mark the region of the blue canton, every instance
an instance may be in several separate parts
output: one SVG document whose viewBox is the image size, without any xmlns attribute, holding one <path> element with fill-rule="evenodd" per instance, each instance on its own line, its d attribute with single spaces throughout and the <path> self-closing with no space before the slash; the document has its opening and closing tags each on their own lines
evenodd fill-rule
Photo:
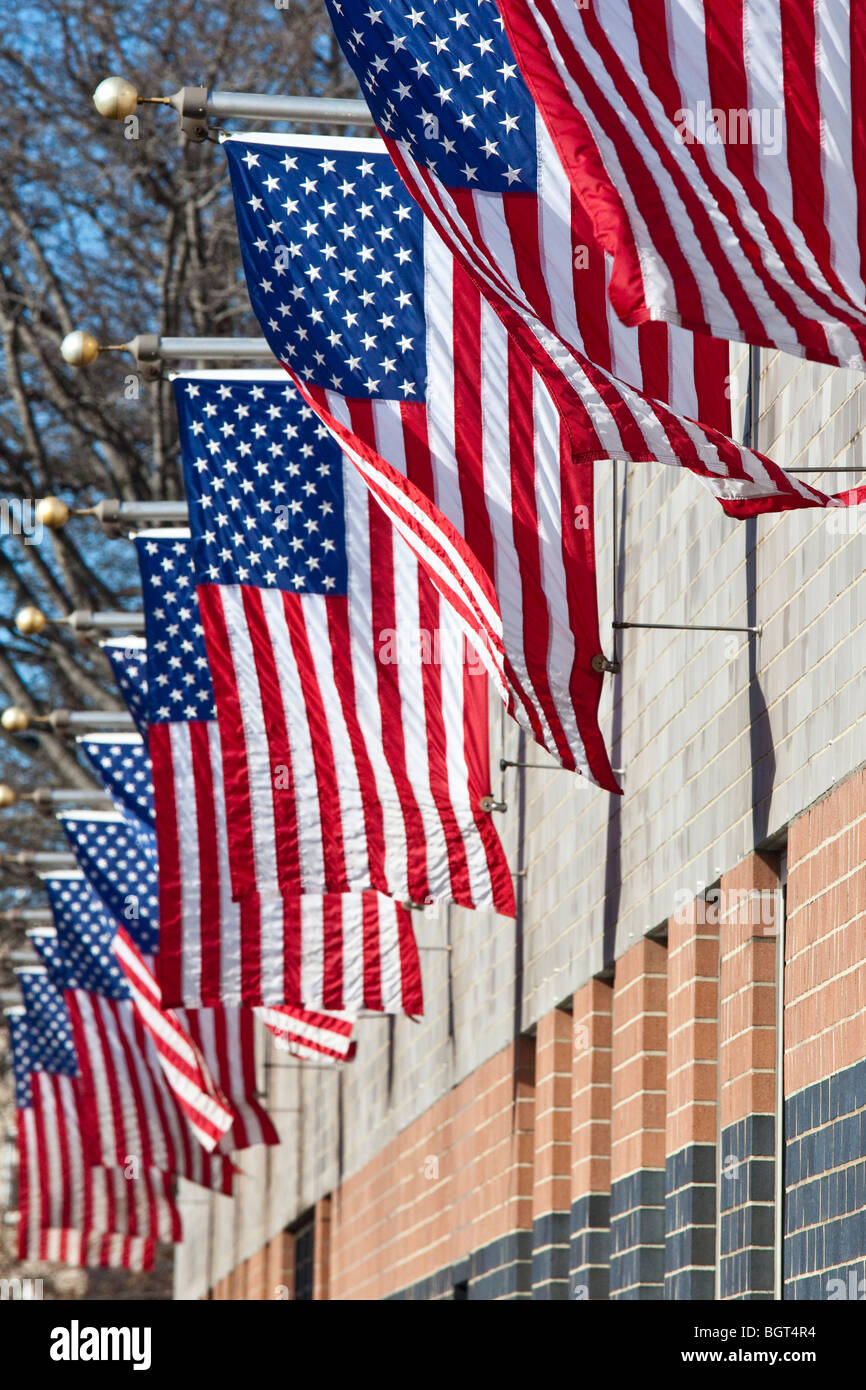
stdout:
<svg viewBox="0 0 866 1390">
<path fill-rule="evenodd" d="M 150 759 L 145 745 L 140 742 L 112 741 L 84 737 L 78 741 L 103 786 L 120 806 L 128 809 L 148 826 L 154 826 L 154 806 Z"/>
<path fill-rule="evenodd" d="M 22 993 L 29 1027 L 31 1070 L 71 1076 L 79 1075 L 71 1021 L 61 992 L 46 972 L 29 970 L 19 972 L 17 976 Z"/>
<path fill-rule="evenodd" d="M 426 165 L 447 187 L 482 189 L 489 192 L 536 191 L 535 103 L 520 73 L 494 0 L 464 0 L 463 5 L 445 0 L 417 0 L 413 3 L 378 0 L 375 5 L 351 0 L 325 0 L 340 43 L 360 83 L 376 123 L 382 132 L 408 146 L 417 162 Z"/>
<path fill-rule="evenodd" d="M 342 454 L 337 442 L 284 376 L 279 381 L 180 379 L 174 384 L 198 583 L 244 584 L 299 593 L 346 594 L 347 582 Z"/>
<path fill-rule="evenodd" d="M 304 381 L 354 397 L 424 401 L 426 386 L 423 241 L 423 214 L 408 194 L 384 148 L 362 153 L 346 148 L 307 148 L 230 139 L 224 145 L 231 173 L 239 235 L 250 298 L 257 317 L 277 357 L 291 366 Z"/>
<path fill-rule="evenodd" d="M 30 1077 L 33 1067 L 29 1024 L 25 1012 L 21 1010 L 7 1013 L 7 1022 L 9 1027 L 15 1090 L 15 1105 L 18 1110 L 29 1108 L 33 1101 Z"/>
<path fill-rule="evenodd" d="M 51 906 L 55 927 L 55 935 L 34 933 L 30 939 L 60 988 L 78 988 L 113 999 L 129 998 L 130 993 L 125 975 L 114 954 L 113 947 L 116 925 L 84 876 L 50 878 L 44 879 Z"/>
<path fill-rule="evenodd" d="M 152 536 L 144 532 L 136 538 L 147 636 L 148 670 L 148 710 L 150 723 L 172 722 L 213 721 L 216 717 L 214 697 L 195 587 L 191 540 L 188 536 L 166 535 Z"/>
<path fill-rule="evenodd" d="M 137 645 L 117 639 L 108 639 L 102 645 L 120 692 L 140 733 L 146 738 L 148 726 L 147 707 L 147 654 L 145 645 Z"/>
<path fill-rule="evenodd" d="M 123 926 L 143 954 L 154 954 L 158 949 L 158 919 L 157 856 L 155 834 L 129 816 L 106 819 L 91 817 L 84 812 L 62 812 L 59 818 L 81 868 L 98 896 L 118 923 Z"/>
</svg>

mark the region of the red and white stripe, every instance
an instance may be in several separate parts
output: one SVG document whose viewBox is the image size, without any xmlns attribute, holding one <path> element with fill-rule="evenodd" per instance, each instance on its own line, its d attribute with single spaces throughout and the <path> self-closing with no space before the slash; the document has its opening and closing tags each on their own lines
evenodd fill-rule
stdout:
<svg viewBox="0 0 866 1390">
<path fill-rule="evenodd" d="M 496 311 L 511 338 L 520 345 L 549 390 L 573 443 L 573 460 L 618 459 L 687 468 L 700 478 L 730 515 L 740 517 L 796 508 L 858 505 L 866 499 L 866 488 L 857 488 L 831 496 L 807 485 L 757 452 L 739 444 L 717 430 L 676 413 L 662 402 L 633 389 L 592 361 L 557 332 L 551 332 L 518 283 L 510 282 L 493 256 L 502 253 L 502 243 L 491 244 L 474 234 L 466 211 L 474 208 L 473 195 L 453 194 L 403 149 L 390 140 L 388 146 L 399 172 L 437 230 Z"/>
<path fill-rule="evenodd" d="M 507 708 L 554 757 L 610 790 L 617 790 L 596 719 L 602 676 L 591 667 L 601 650 L 595 593 L 593 473 L 591 467 L 574 468 L 571 444 L 546 384 L 509 337 L 500 319 L 432 230 L 425 233 L 426 300 L 428 308 L 428 373 L 437 384 L 424 408 L 393 401 L 355 402 L 296 383 L 337 435 L 377 499 L 432 575 L 434 583 L 465 624 L 486 636 L 490 661 Z M 447 557 L 440 555 L 441 539 L 447 533 L 452 541 Z"/>
<path fill-rule="evenodd" d="M 249 1009 L 218 1004 L 214 1007 L 179 1010 L 172 1016 L 193 1047 L 197 1049 L 221 1096 L 232 1113 L 232 1126 L 220 1140 L 222 1152 L 250 1147 L 259 1143 L 272 1144 L 279 1142 L 275 1128 L 256 1096 L 255 1033 L 252 1014 Z M 141 957 L 143 970 L 150 972 L 149 992 L 153 998 L 159 993 L 164 1011 L 166 1006 L 154 973 L 153 961 Z M 79 871 L 57 873 L 54 877 L 76 879 L 82 877 Z M 54 935 L 54 929 L 41 928 L 30 936 Z"/>
<path fill-rule="evenodd" d="M 151 1168 L 174 1174 L 205 1187 L 231 1194 L 233 1166 L 225 1156 L 207 1152 L 198 1140 L 175 1093 L 166 1079 L 152 1035 L 147 1031 L 131 1000 L 111 1000 L 79 990 L 69 990 L 63 995 L 71 1018 L 80 1074 L 76 1084 L 85 1122 L 82 1127 L 93 1163 L 124 1167 L 132 1157 L 140 1170 Z"/>
<path fill-rule="evenodd" d="M 222 1151 L 239 1150 L 259 1144 L 278 1144 L 279 1137 L 271 1119 L 256 1097 L 256 1066 L 254 1018 L 249 1008 L 220 1005 L 214 1008 L 177 1010 L 177 1018 L 198 1049 L 231 1111 L 233 1119 L 232 1127 L 221 1142 Z"/>
<path fill-rule="evenodd" d="M 263 1004 L 318 1009 L 364 1009 L 415 1014 L 423 1013 L 421 971 L 410 914 L 401 904 L 377 892 L 324 894 L 277 892 L 267 899 L 255 891 L 236 903 L 231 896 L 229 822 L 226 813 L 222 750 L 216 722 L 153 724 L 149 736 L 155 795 L 159 873 L 160 949 L 153 964 L 165 1006 L 201 1010 Z M 231 818 L 240 855 L 249 847 L 251 818 L 242 806 Z M 236 756 L 243 760 L 248 744 L 236 747 Z M 259 858 L 274 863 L 264 844 Z M 276 818 L 272 810 L 265 824 L 273 829 Z M 237 1094 L 219 1083 L 230 1100 Z"/>
<path fill-rule="evenodd" d="M 295 1007 L 317 1011 L 356 1012 L 363 1008 L 374 1012 L 405 1013 L 416 1017 L 424 1012 L 420 962 L 409 910 L 378 892 L 336 894 L 283 894 L 278 898 L 246 897 L 241 904 L 243 940 L 260 943 L 260 976 L 243 987 L 261 996 L 248 1002 Z"/>
<path fill-rule="evenodd" d="M 113 944 L 114 952 L 128 982 L 138 1014 L 152 1041 L 161 1068 L 194 1134 L 207 1151 L 213 1150 L 232 1126 L 234 1119 L 231 1108 L 219 1090 L 202 1055 L 174 1012 L 163 1008 L 159 986 L 142 955 L 123 929 L 119 929 Z"/>
<path fill-rule="evenodd" d="M 128 1179 L 120 1169 L 92 1166 L 83 1140 L 76 1087 L 71 1078 L 34 1072 L 30 1077 L 33 1104 L 18 1113 L 18 1252 L 21 1259 L 52 1259 L 71 1264 L 109 1264 L 114 1267 L 151 1268 L 154 1241 L 175 1242 L 181 1239 L 180 1218 L 172 1192 L 170 1174 L 146 1172 Z"/>
<path fill-rule="evenodd" d="M 684 0 L 657 7 L 638 0 L 594 0 L 586 7 L 569 0 L 497 0 L 519 64 L 550 131 L 574 189 L 591 215 L 599 238 L 615 259 L 610 299 L 625 322 L 656 319 L 861 370 L 866 366 L 866 253 L 864 95 L 866 72 L 866 4 L 861 0 Z M 682 140 L 686 111 L 704 137 L 704 114 L 713 111 L 766 113 L 765 138 L 715 140 Z"/>
<path fill-rule="evenodd" d="M 602 679 L 591 662 L 603 652 L 598 629 L 594 547 L 592 468 L 573 468 L 576 455 L 540 373 L 533 371 L 479 291 L 431 228 L 425 235 L 425 301 L 427 325 L 428 389 L 426 402 L 347 400 L 334 392 L 312 388 L 288 369 L 299 389 L 333 432 L 462 624 L 509 711 L 566 767 L 576 768 L 605 789 L 618 791 L 597 722 Z M 382 143 L 307 137 L 330 155 L 356 159 L 366 148 L 381 155 Z M 304 137 L 243 136 L 269 145 L 303 145 Z M 552 292 L 559 272 L 561 246 L 550 260 Z M 592 276 L 604 273 L 601 258 L 594 256 Z M 620 359 L 631 357 L 624 333 Z"/>
<path fill-rule="evenodd" d="M 266 914 L 266 900 L 297 893 L 321 895 L 374 890 L 394 899 L 421 902 L 450 899 L 464 906 L 514 913 L 513 884 L 496 830 L 479 803 L 491 790 L 488 742 L 487 683 L 477 664 L 466 660 L 463 627 L 369 493 L 355 467 L 342 466 L 349 582 L 347 596 L 285 593 L 238 586 L 203 584 L 198 593 L 220 725 L 233 898 L 259 894 Z M 419 634 L 438 639 L 445 660 L 419 660 Z M 314 999 L 286 1000 L 316 1007 Z M 389 641 L 398 659 L 388 660 Z"/>
<path fill-rule="evenodd" d="M 292 1055 L 305 1060 L 317 1060 L 328 1059 L 337 1062 L 351 1060 L 355 1053 L 356 1046 L 352 1039 L 354 1020 L 350 1014 L 325 1014 L 283 1007 L 279 1008 L 259 1008 L 254 1011 L 274 1036 L 278 1047 Z"/>
</svg>

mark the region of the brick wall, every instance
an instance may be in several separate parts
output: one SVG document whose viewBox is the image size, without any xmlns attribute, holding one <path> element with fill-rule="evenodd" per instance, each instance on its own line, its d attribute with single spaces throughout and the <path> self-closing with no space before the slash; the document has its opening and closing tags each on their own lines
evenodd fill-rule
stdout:
<svg viewBox="0 0 866 1390">
<path fill-rule="evenodd" d="M 536 1037 L 536 1064 L 532 1212 L 532 1294 L 535 1299 L 563 1299 L 568 1298 L 571 1189 L 571 1132 L 573 1023 L 571 1012 L 557 1008 L 539 1020 Z"/>
<path fill-rule="evenodd" d="M 718 1057 L 718 925 L 704 898 L 692 902 L 668 921 L 667 1064 L 667 1103 L 665 1145 L 665 1297 L 673 1299 L 713 1299 L 715 1286 Z"/>
<path fill-rule="evenodd" d="M 381 1299 L 395 1297 L 418 1299 L 453 1297 L 455 1285 L 468 1284 L 468 1297 L 482 1300 L 531 1296 L 535 1058 L 534 1039 L 522 1037 L 482 1066 L 387 1145 L 377 1159 L 346 1180 L 331 1203 L 331 1298 Z"/>
<path fill-rule="evenodd" d="M 866 952 L 866 774 L 862 770 L 793 824 L 789 837 L 786 905 L 785 1112 L 786 1153 L 785 1262 L 786 1298 L 802 1299 L 866 1297 Z"/>
<path fill-rule="evenodd" d="M 330 1247 L 331 1225 L 331 1197 L 327 1196 L 315 1204 L 314 1213 L 313 1280 L 313 1301 L 326 1301 L 330 1299 Z"/>
<path fill-rule="evenodd" d="M 612 1008 L 610 1277 L 610 1298 L 662 1299 L 664 1278 L 667 949 L 662 943 L 644 937 L 617 961 Z"/>
<path fill-rule="evenodd" d="M 776 1072 L 776 909 L 779 884 L 777 857 L 754 854 L 721 879 L 719 911 L 720 961 L 720 1176 L 719 1180 L 720 1240 L 719 1294 L 721 1298 L 772 1299 L 774 1284 L 774 1207 Z"/>
<path fill-rule="evenodd" d="M 571 1174 L 571 1274 L 573 1295 L 598 1301 L 609 1297 L 611 1146 L 611 1041 L 613 988 L 610 981 L 594 979 L 573 995 L 572 1130 Z"/>
<path fill-rule="evenodd" d="M 716 1282 L 722 1299 L 770 1299 L 774 1288 L 777 949 L 782 892 L 778 857 L 754 853 L 668 921 L 666 941 L 645 936 L 619 958 L 612 980 L 595 978 L 540 1020 L 534 1037 L 522 1036 L 457 1085 L 314 1208 L 314 1298 L 567 1298 L 710 1299 Z M 789 831 L 785 896 L 785 1298 L 866 1298 L 866 963 L 866 773 L 861 771 L 793 823 Z M 215 1285 L 213 1298 L 292 1296 L 293 1236 L 284 1231 Z"/>
</svg>

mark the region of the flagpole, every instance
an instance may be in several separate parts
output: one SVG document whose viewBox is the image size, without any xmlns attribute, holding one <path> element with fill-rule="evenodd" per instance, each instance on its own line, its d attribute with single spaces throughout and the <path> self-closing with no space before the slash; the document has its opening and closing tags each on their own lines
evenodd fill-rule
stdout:
<svg viewBox="0 0 866 1390">
<path fill-rule="evenodd" d="M 76 610 L 63 617 L 51 619 L 35 606 L 30 605 L 18 611 L 15 621 L 17 630 L 26 636 L 40 635 L 46 626 L 68 625 L 76 632 L 85 634 L 98 630 L 124 630 L 130 632 L 140 632 L 144 630 L 144 616 L 142 612 L 128 612 L 121 610 Z"/>
<path fill-rule="evenodd" d="M 71 508 L 58 497 L 50 495 L 38 500 L 35 511 L 36 522 L 51 530 L 60 530 L 73 517 L 92 517 L 105 529 L 119 536 L 126 530 L 140 525 L 152 523 L 187 525 L 189 515 L 187 503 L 181 500 L 127 501 L 108 497 L 93 506 L 85 508 Z"/>
<path fill-rule="evenodd" d="M 22 851 L 11 854 L 0 854 L 0 864 L 9 864 L 37 870 L 42 869 L 77 869 L 77 860 L 73 854 L 60 851 Z"/>
<path fill-rule="evenodd" d="M 10 706 L 0 716 L 0 724 L 9 733 L 23 733 L 33 724 L 47 724 L 56 732 L 64 732 L 73 729 L 107 732 L 118 730 L 135 730 L 135 722 L 127 711 L 74 710 L 58 709 L 47 715 L 34 715 L 16 706 Z"/>
<path fill-rule="evenodd" d="M 343 126 L 372 125 L 373 119 L 365 101 L 359 99 L 307 96 L 291 96 L 211 90 L 201 86 L 187 86 L 168 97 L 141 97 L 131 82 L 121 77 L 111 76 L 100 82 L 93 94 L 93 103 L 100 115 L 108 119 L 126 121 L 143 104 L 168 106 L 178 113 L 182 132 L 200 142 L 210 137 L 206 119 L 242 118 L 268 122 L 296 122 Z"/>
<path fill-rule="evenodd" d="M 96 787 L 84 788 L 59 788 L 41 787 L 29 792 L 19 794 L 10 786 L 3 784 L 0 788 L 0 809 L 5 809 L 25 801 L 32 802 L 36 810 L 49 811 L 54 805 L 77 804 L 84 806 L 113 806 L 112 798 L 104 789 Z"/>
<path fill-rule="evenodd" d="M 156 334 L 139 334 L 121 344 L 101 344 L 86 330 L 76 329 L 66 335 L 60 345 L 61 356 L 68 366 L 78 369 L 88 366 L 102 353 L 126 353 L 132 357 L 145 380 L 154 381 L 161 378 L 161 363 L 166 361 L 209 360 L 217 362 L 250 361 L 269 364 L 275 368 L 279 365 L 265 338 L 229 337 L 166 337 Z"/>
</svg>

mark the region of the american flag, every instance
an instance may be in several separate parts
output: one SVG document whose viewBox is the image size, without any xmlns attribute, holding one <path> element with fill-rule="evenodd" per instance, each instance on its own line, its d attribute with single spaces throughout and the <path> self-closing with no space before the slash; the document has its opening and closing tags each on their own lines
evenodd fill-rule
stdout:
<svg viewBox="0 0 866 1390">
<path fill-rule="evenodd" d="M 82 946 L 70 959 L 47 940 L 37 946 L 62 997 L 68 1018 L 60 1040 L 66 1055 L 74 1055 L 78 1075 L 76 1089 L 80 1107 L 83 1141 L 93 1164 L 126 1169 L 133 1160 L 138 1174 L 151 1170 L 176 1175 L 217 1191 L 232 1192 L 233 1167 L 225 1155 L 208 1153 L 195 1136 L 183 1108 L 165 1076 L 154 1040 L 139 1016 L 111 945 L 114 933 L 94 911 L 79 934 Z M 76 891 L 66 874 L 46 880 L 50 897 Z"/>
<path fill-rule="evenodd" d="M 595 582 L 592 469 L 572 467 L 573 450 L 550 393 L 439 236 L 406 193 L 381 142 L 251 136 L 225 142 L 250 300 L 273 351 L 339 438 L 361 475 L 471 637 L 506 706 L 554 756 L 610 790 L 617 790 L 597 721 L 602 676 L 592 664 L 601 657 Z"/>
<path fill-rule="evenodd" d="M 231 1112 L 231 1126 L 220 1143 L 221 1151 L 279 1142 L 274 1126 L 256 1098 L 254 1018 L 249 1010 L 221 1006 L 215 1009 L 169 1011 L 161 1007 L 159 991 L 151 965 L 112 920 L 84 875 L 66 874 L 44 877 L 55 925 L 57 947 L 52 947 L 63 963 L 65 988 L 86 988 L 113 998 L 133 999 L 168 1067 L 168 1079 L 175 1085 L 177 1067 L 195 1068 L 201 1060 L 223 1105 Z M 183 1094 L 189 1092 L 190 1079 L 184 1074 L 179 1088 Z M 37 949 L 53 946 L 34 938 Z"/>
<path fill-rule="evenodd" d="M 137 635 L 104 639 L 100 645 L 108 660 L 116 683 L 140 734 L 146 740 L 148 727 L 147 704 L 147 659 L 145 638 Z"/>
<path fill-rule="evenodd" d="M 611 300 L 626 323 L 658 318 L 862 371 L 866 368 L 866 291 L 864 287 L 864 181 L 866 177 L 864 6 L 861 0 L 814 4 L 777 0 L 736 5 L 727 0 L 675 1 L 659 11 L 640 0 L 596 0 L 580 7 L 571 0 L 498 0 L 522 69 L 530 83 L 575 189 L 588 208 L 615 263 Z"/>
<path fill-rule="evenodd" d="M 231 1110 L 215 1084 L 206 1063 L 175 1015 L 160 1008 L 156 983 L 123 929 L 114 936 L 113 953 L 126 977 L 129 993 L 140 1020 L 148 1034 L 160 1066 L 196 1139 L 209 1151 L 214 1149 L 232 1124 Z M 92 959 L 89 989 L 97 990 L 97 961 Z M 70 892 L 70 880 L 65 880 L 65 892 Z M 152 986 L 147 986 L 146 976 L 150 976 Z M 90 924 L 90 932 L 96 929 Z"/>
<path fill-rule="evenodd" d="M 151 829 L 154 825 L 153 789 L 149 753 L 140 733 L 97 733 L 79 737 L 77 741 L 100 782 L 121 810 L 125 809 Z"/>
<path fill-rule="evenodd" d="M 148 533 L 138 541 L 146 623 L 151 637 L 149 671 L 149 742 L 153 763 L 160 872 L 160 948 L 155 967 L 166 1004 L 207 1005 L 223 1002 L 343 1011 L 361 1007 L 418 1014 L 423 1009 L 419 961 L 408 911 L 378 893 L 247 893 L 241 902 L 233 901 L 229 868 L 231 814 L 227 812 L 223 757 L 197 601 L 190 540 L 184 533 Z"/>
<path fill-rule="evenodd" d="M 690 417 L 730 434 L 730 404 L 725 385 L 730 366 L 728 342 L 661 324 L 628 327 L 608 312 L 607 287 L 610 265 L 594 234 L 590 218 L 569 187 L 567 177 L 516 61 L 493 3 L 461 16 L 459 5 L 408 7 L 387 2 L 359 14 L 338 3 L 330 5 L 335 26 L 381 130 L 398 159 L 400 142 L 408 145 L 448 191 L 457 211 L 506 283 L 518 286 L 547 328 L 614 375 Z"/>
<path fill-rule="evenodd" d="M 116 1167 L 93 1166 L 84 1139 L 75 1078 L 78 1073 L 73 1052 L 70 1056 L 63 1035 L 69 1028 L 62 997 L 45 973 L 29 970 L 18 975 L 26 1002 L 25 1009 L 9 1012 L 18 1128 L 19 1170 L 18 1254 L 21 1259 L 55 1259 L 74 1264 L 91 1264 L 130 1268 L 151 1268 L 154 1242 L 180 1240 L 180 1220 L 167 1173 L 145 1173 L 133 1179 Z"/>
<path fill-rule="evenodd" d="M 416 902 L 450 899 L 463 906 L 513 912 L 513 886 L 498 834 L 480 802 L 491 790 L 488 744 L 488 688 L 480 663 L 469 661 L 461 628 L 386 515 L 371 502 L 364 484 L 329 432 L 281 371 L 268 377 L 180 378 L 176 391 L 195 570 L 225 755 L 230 830 L 237 834 L 232 878 L 236 897 L 257 887 L 264 897 L 284 891 L 314 893 L 371 889 Z"/>
<path fill-rule="evenodd" d="M 554 312 L 545 267 L 568 254 L 567 242 L 555 254 L 556 200 L 539 199 L 541 215 L 534 241 L 518 211 L 521 187 L 540 188 L 558 161 L 531 104 L 521 108 L 516 63 L 494 3 L 471 10 L 424 0 L 410 11 L 390 0 L 364 12 L 328 0 L 335 28 L 402 179 L 495 310 L 503 325 L 546 381 L 573 441 L 575 457 L 650 462 L 686 468 L 698 475 L 728 513 L 737 517 L 810 506 L 842 506 L 860 503 L 863 488 L 828 497 L 723 433 L 635 389 L 590 358 L 574 341 L 568 279 L 562 276 L 553 333 L 547 324 Z M 702 239 L 691 229 L 688 243 L 698 255 Z M 569 4 L 573 17 L 593 13 Z M 535 142 L 536 158 L 527 158 L 527 145 Z M 551 216 L 552 240 L 546 240 L 548 212 Z M 559 170 L 560 198 L 565 180 Z M 599 221 L 597 238 L 605 245 Z"/>
<path fill-rule="evenodd" d="M 81 1101 L 77 1083 L 71 1087 L 69 1079 L 80 1076 L 71 1023 L 64 997 L 65 984 L 62 957 L 55 942 L 49 945 L 44 935 L 32 940 L 46 966 L 45 972 L 32 967 L 18 973 L 25 1004 L 29 1036 L 38 1053 L 39 1069 L 64 1080 L 64 1087 L 45 1082 L 42 1095 L 45 1102 L 51 1097 L 59 1121 L 69 1126 L 69 1142 L 96 1170 L 88 1178 L 95 1219 L 101 1223 L 100 1229 L 169 1242 L 180 1240 L 180 1216 L 173 1193 L 173 1174 L 147 1168 L 132 1176 L 113 1163 L 94 1163 L 88 1140 L 81 1137 Z M 59 1133 L 53 1137 L 59 1150 L 67 1140 Z M 42 1184 L 50 1192 L 51 1182 Z M 36 1122 L 44 1126 L 44 1116 Z"/>
</svg>

